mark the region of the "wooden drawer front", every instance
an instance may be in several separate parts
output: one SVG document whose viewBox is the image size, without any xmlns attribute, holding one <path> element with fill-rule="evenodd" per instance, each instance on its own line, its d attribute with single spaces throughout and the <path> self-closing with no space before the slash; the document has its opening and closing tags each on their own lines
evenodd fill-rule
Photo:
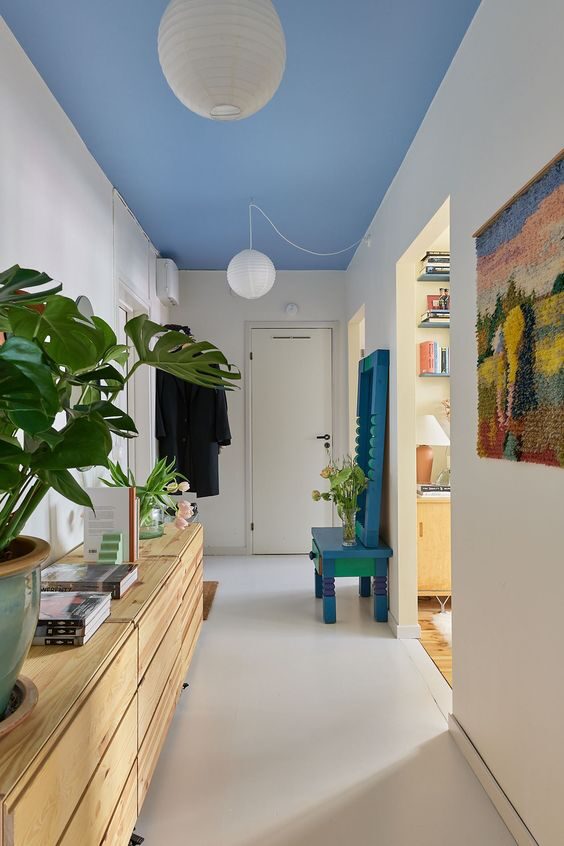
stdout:
<svg viewBox="0 0 564 846">
<path fill-rule="evenodd" d="M 203 619 L 203 582 L 199 581 L 191 598 L 187 603 L 187 608 L 182 635 L 182 645 L 181 649 L 183 670 L 185 675 L 188 669 L 190 661 L 201 627 Z"/>
<path fill-rule="evenodd" d="M 163 744 L 175 711 L 176 705 L 181 692 L 181 687 L 184 676 L 182 665 L 180 654 L 166 683 L 161 699 L 155 712 L 139 751 L 138 758 L 138 808 L 140 812 Z"/>
<path fill-rule="evenodd" d="M 148 608 L 139 622 L 139 682 L 143 679 L 151 661 L 160 645 L 163 635 L 180 606 L 184 590 L 184 572 L 181 567 L 177 566 Z"/>
<path fill-rule="evenodd" d="M 139 717 L 138 736 L 141 744 L 162 695 L 167 681 L 181 650 L 182 620 L 182 609 L 179 609 L 160 644 L 147 671 L 138 688 Z"/>
<path fill-rule="evenodd" d="M 137 761 L 135 761 L 123 791 L 119 799 L 113 816 L 104 837 L 100 842 L 100 846 L 128 846 L 137 818 L 137 782 L 138 776 Z M 81 844 L 80 839 L 75 844 Z"/>
<path fill-rule="evenodd" d="M 198 599 L 202 599 L 203 604 L 203 585 L 202 570 L 200 567 L 185 593 L 182 602 L 181 610 L 182 616 L 182 640 L 191 621 Z"/>
<path fill-rule="evenodd" d="M 184 591 L 188 587 L 198 569 L 203 570 L 203 546 L 200 544 L 195 550 L 191 547 L 186 551 L 181 559 L 180 566 L 182 567 L 184 574 Z"/>
<path fill-rule="evenodd" d="M 182 678 L 186 677 L 202 626 L 203 620 L 203 601 L 201 597 L 196 604 L 196 608 L 183 640 L 181 657 L 182 661 L 182 667 L 183 671 Z"/>
<path fill-rule="evenodd" d="M 187 631 L 197 607 L 198 599 L 203 595 L 203 583 L 201 577 L 195 576 L 191 584 L 183 598 L 179 609 L 154 655 L 147 671 L 139 686 L 139 743 L 141 743 L 158 704 L 165 684 L 171 673 L 174 664 L 182 648 L 184 635 Z"/>
<path fill-rule="evenodd" d="M 18 785 L 6 798 L 6 846 L 42 846 L 56 844 L 109 745 L 122 716 L 133 699 L 136 691 L 136 640 L 133 629 L 131 635 L 80 707 L 45 760 L 35 771 L 31 779 Z M 89 649 L 88 645 L 76 648 Z"/>
<path fill-rule="evenodd" d="M 118 798 L 124 788 L 137 755 L 137 701 L 135 697 L 130 705 L 75 812 L 73 817 L 58 845 L 63 846 L 99 846 L 118 803 Z"/>
</svg>

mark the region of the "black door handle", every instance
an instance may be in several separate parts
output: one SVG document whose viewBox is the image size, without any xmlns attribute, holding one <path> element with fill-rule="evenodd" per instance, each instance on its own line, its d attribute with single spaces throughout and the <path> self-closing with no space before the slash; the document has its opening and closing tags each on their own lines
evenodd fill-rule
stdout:
<svg viewBox="0 0 564 846">
<path fill-rule="evenodd" d="M 329 440 L 331 436 L 328 434 L 324 434 L 326 435 L 316 436 L 317 439 L 322 440 Z"/>
</svg>

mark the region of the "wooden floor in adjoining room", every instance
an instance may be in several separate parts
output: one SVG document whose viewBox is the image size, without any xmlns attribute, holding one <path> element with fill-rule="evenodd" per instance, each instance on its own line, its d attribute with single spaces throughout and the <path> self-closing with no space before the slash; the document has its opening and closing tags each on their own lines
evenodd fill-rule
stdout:
<svg viewBox="0 0 564 846">
<path fill-rule="evenodd" d="M 452 648 L 433 624 L 432 617 L 441 610 L 438 600 L 433 597 L 420 597 L 418 601 L 418 616 L 421 629 L 421 643 L 450 686 L 452 687 Z M 450 599 L 446 607 L 450 611 Z"/>
</svg>

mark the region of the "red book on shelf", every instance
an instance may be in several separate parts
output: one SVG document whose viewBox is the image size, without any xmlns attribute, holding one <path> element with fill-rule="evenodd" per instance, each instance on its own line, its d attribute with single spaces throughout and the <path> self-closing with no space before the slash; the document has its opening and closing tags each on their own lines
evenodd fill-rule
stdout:
<svg viewBox="0 0 564 846">
<path fill-rule="evenodd" d="M 432 311 L 438 310 L 442 310 L 439 300 L 440 300 L 440 292 L 439 293 L 426 295 L 427 306 L 427 310 Z M 448 313 L 449 309 L 443 309 Z"/>
<path fill-rule="evenodd" d="M 420 366 L 419 370 L 420 374 L 429 373 L 434 373 L 434 346 L 433 342 L 423 342 L 419 344 Z"/>
</svg>

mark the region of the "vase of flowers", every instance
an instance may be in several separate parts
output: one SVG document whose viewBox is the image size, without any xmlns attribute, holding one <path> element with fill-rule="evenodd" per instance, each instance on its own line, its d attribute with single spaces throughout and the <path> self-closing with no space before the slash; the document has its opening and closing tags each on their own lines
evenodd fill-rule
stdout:
<svg viewBox="0 0 564 846">
<path fill-rule="evenodd" d="M 172 517 L 176 528 L 181 529 L 185 528 L 194 512 L 192 505 L 184 500 L 177 501 L 173 495 L 187 492 L 190 488 L 189 482 L 174 469 L 175 461 L 167 463 L 166 459 L 160 459 L 155 465 L 144 485 L 138 485 L 131 470 L 125 471 L 119 463 L 107 462 L 111 479 L 101 478 L 103 483 L 111 487 L 135 487 L 140 509 L 139 517 L 140 539 L 148 539 L 161 536 L 164 531 L 164 518 L 165 512 Z"/>
<path fill-rule="evenodd" d="M 358 497 L 367 489 L 368 481 L 362 469 L 356 462 L 354 458 L 347 456 L 340 463 L 331 461 L 321 472 L 321 477 L 329 481 L 330 488 L 328 492 L 313 491 L 312 498 L 316 501 L 324 500 L 334 502 L 343 525 L 343 546 L 348 547 L 356 546 L 356 515 L 358 511 Z"/>
</svg>

